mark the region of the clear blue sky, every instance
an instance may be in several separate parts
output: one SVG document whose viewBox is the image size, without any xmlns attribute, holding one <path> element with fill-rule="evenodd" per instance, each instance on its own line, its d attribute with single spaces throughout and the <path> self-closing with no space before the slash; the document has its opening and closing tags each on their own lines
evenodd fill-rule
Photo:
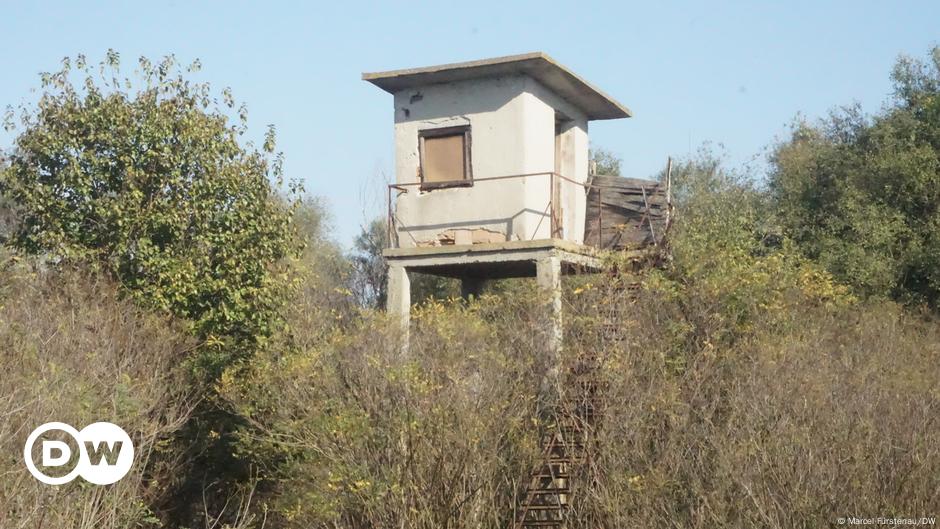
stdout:
<svg viewBox="0 0 940 529">
<path fill-rule="evenodd" d="M 184 63 L 199 57 L 203 64 L 202 77 L 220 89 L 229 85 L 238 100 L 248 103 L 251 131 L 259 139 L 268 123 L 276 125 L 289 176 L 304 180 L 308 192 L 325 197 L 333 211 L 336 239 L 347 245 L 368 216 L 381 214 L 384 203 L 381 174 L 392 172 L 392 97 L 359 79 L 362 72 L 451 62 L 543 50 L 634 110 L 633 119 L 592 123 L 592 143 L 622 156 L 626 175 L 644 177 L 660 169 L 668 155 L 683 156 L 703 142 L 722 143 L 733 166 L 758 158 L 799 111 L 811 119 L 824 115 L 831 107 L 857 101 L 872 113 L 890 97 L 889 69 L 900 52 L 922 57 L 940 38 L 940 1 L 764 2 L 480 2 L 292 3 L 270 2 L 48 2 L 5 4 L 0 21 L 0 105 L 17 104 L 30 98 L 30 90 L 38 86 L 37 72 L 57 69 L 61 57 L 81 52 L 98 61 L 111 46 L 131 65 L 140 54 L 155 58 L 173 52 Z M 8 148 L 12 137 L 0 133 L 0 146 Z"/>
</svg>

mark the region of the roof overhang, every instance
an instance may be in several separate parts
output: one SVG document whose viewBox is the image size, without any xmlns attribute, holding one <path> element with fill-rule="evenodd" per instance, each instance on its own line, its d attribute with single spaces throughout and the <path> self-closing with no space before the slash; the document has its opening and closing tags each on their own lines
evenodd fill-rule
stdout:
<svg viewBox="0 0 940 529">
<path fill-rule="evenodd" d="M 524 54 L 435 66 L 363 74 L 361 78 L 391 93 L 415 87 L 474 79 L 523 74 L 536 80 L 585 113 L 589 120 L 614 119 L 632 117 L 629 109 L 589 83 L 542 52 Z"/>
</svg>

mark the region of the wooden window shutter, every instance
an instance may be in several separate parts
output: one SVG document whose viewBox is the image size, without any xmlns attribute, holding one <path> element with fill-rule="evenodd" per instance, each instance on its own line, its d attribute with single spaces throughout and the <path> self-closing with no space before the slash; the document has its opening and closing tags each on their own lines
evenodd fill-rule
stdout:
<svg viewBox="0 0 940 529">
<path fill-rule="evenodd" d="M 450 127 L 442 129 L 432 129 L 420 132 L 420 156 L 422 183 L 429 187 L 437 187 L 449 185 L 469 185 L 471 181 L 469 153 L 469 127 Z"/>
</svg>

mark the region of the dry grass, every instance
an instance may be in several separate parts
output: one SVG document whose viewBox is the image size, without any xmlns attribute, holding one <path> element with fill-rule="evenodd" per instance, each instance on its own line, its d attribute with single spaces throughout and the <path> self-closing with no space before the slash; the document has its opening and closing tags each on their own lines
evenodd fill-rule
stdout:
<svg viewBox="0 0 940 529">
<path fill-rule="evenodd" d="M 430 303 L 415 312 L 415 328 L 407 355 L 402 353 L 399 339 L 381 315 L 368 315 L 351 329 L 337 333 L 314 347 L 271 356 L 224 380 L 222 392 L 242 415 L 250 418 L 253 427 L 243 435 L 244 454 L 272 464 L 265 468 L 267 483 L 262 500 L 272 508 L 270 522 L 277 527 L 499 527 L 507 522 L 514 492 L 524 482 L 539 447 L 537 415 L 540 385 L 548 368 L 539 352 L 544 337 L 518 330 L 538 328 L 529 306 L 515 305 L 512 319 L 504 316 L 510 304 L 491 298 L 468 308 L 458 303 Z M 514 331 L 499 325 L 518 326 Z"/>
<path fill-rule="evenodd" d="M 709 288 L 665 282 L 654 274 L 633 299 L 616 286 L 621 276 L 596 276 L 592 287 L 566 293 L 567 332 L 561 372 L 582 352 L 601 352 L 605 409 L 597 429 L 594 465 L 579 469 L 571 527 L 819 527 L 841 516 L 932 516 L 940 502 L 940 390 L 940 327 L 930 316 L 911 313 L 893 305 L 811 303 L 799 288 L 784 292 L 772 309 L 747 311 L 748 319 L 721 317 Z M 254 361 L 230 370 L 219 384 L 219 394 L 250 426 L 241 430 L 237 456 L 252 464 L 260 483 L 245 483 L 246 498 L 234 497 L 225 512 L 204 513 L 204 527 L 327 527 L 505 528 L 513 517 L 512 506 L 539 454 L 539 432 L 551 423 L 559 391 L 547 360 L 543 301 L 519 288 L 469 304 L 432 302 L 416 310 L 411 346 L 404 355 L 397 337 L 381 314 L 328 311 L 316 291 L 302 292 L 291 312 L 293 334 L 278 337 Z M 0 424 L 0 527 L 132 527 L 158 524 L 161 513 L 150 512 L 180 476 L 181 448 L 170 442 L 193 406 L 181 360 L 190 344 L 180 328 L 121 301 L 112 284 L 76 273 L 36 273 L 17 266 L 2 275 L 0 398 L 5 410 Z M 112 420 L 131 432 L 140 455 L 131 475 L 112 487 L 44 486 L 30 478 L 17 456 L 30 429 L 52 419 L 80 426 L 96 420 Z"/>
<path fill-rule="evenodd" d="M 642 290 L 634 303 L 612 290 L 602 288 L 593 295 L 574 300 L 572 310 L 605 307 L 626 315 L 617 333 L 596 333 L 582 327 L 573 340 L 582 348 L 603 351 L 607 406 L 599 427 L 597 461 L 592 469 L 582 470 L 597 482 L 582 479 L 575 520 L 602 520 L 605 527 L 818 527 L 833 524 L 839 516 L 935 516 L 940 497 L 940 327 L 931 317 L 908 314 L 892 303 L 840 307 L 808 306 L 749 323 L 747 332 L 727 342 L 711 343 L 707 337 L 720 334 L 704 328 L 701 322 L 716 321 L 707 314 L 692 314 L 706 303 L 676 302 L 655 289 Z"/>
<path fill-rule="evenodd" d="M 175 458 L 166 443 L 187 418 L 193 403 L 179 365 L 188 343 L 180 329 L 159 317 L 143 314 L 129 303 L 118 301 L 115 286 L 93 276 L 75 273 L 38 272 L 21 266 L 7 267 L 0 276 L 0 433 L 0 528 L 112 528 L 141 526 L 155 520 L 148 507 L 176 479 Z M 99 487 L 85 485 L 80 479 L 58 487 L 41 484 L 29 475 L 20 455 L 27 435 L 36 427 L 48 421 L 66 422 L 79 429 L 92 422 L 111 421 L 123 427 L 135 442 L 136 462 L 129 475 L 114 485 Z"/>
</svg>

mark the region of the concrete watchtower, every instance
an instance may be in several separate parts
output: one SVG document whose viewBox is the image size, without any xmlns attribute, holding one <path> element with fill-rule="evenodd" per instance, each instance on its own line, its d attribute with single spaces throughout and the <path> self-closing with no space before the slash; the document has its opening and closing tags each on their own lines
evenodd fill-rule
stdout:
<svg viewBox="0 0 940 529">
<path fill-rule="evenodd" d="M 403 326 L 409 324 L 410 288 L 408 270 L 461 278 L 465 295 L 477 293 L 484 279 L 535 276 L 541 285 L 554 293 L 556 320 L 560 322 L 560 275 L 575 268 L 598 268 L 595 249 L 584 242 L 589 164 L 588 121 L 631 117 L 629 110 L 541 52 L 438 66 L 363 74 L 363 79 L 394 95 L 396 183 L 389 187 L 388 221 L 390 246 L 384 253 L 389 265 L 388 310 L 401 315 Z"/>
</svg>

